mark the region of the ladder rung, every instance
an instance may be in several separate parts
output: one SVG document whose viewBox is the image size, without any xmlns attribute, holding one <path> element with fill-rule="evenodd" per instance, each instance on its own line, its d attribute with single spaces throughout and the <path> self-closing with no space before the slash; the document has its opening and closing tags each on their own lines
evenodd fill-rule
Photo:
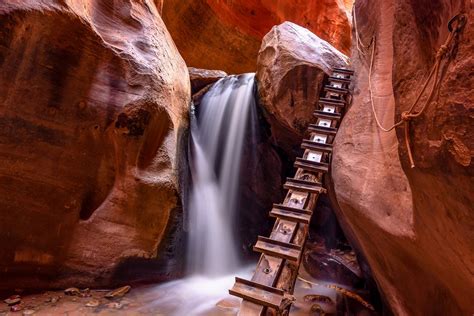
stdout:
<svg viewBox="0 0 474 316">
<path fill-rule="evenodd" d="M 307 214 L 311 215 L 312 213 L 312 211 L 306 209 L 298 208 L 291 206 L 280 204 L 273 204 L 273 209 L 279 209 L 297 213 Z"/>
<path fill-rule="evenodd" d="M 321 185 L 321 183 L 291 178 L 287 178 L 287 182 L 284 185 L 284 189 L 312 193 L 325 193 L 326 191 Z"/>
<path fill-rule="evenodd" d="M 324 88 L 325 91 L 329 91 L 334 93 L 343 94 L 348 94 L 349 92 L 349 90 L 348 89 L 338 88 L 327 85 Z"/>
<path fill-rule="evenodd" d="M 329 153 L 333 152 L 332 151 L 332 144 L 323 143 L 312 141 L 313 140 L 304 139 L 301 145 L 301 148 L 306 149 L 319 151 Z"/>
<path fill-rule="evenodd" d="M 300 222 L 305 224 L 309 224 L 311 219 L 312 212 L 304 209 L 300 209 L 279 204 L 274 204 L 269 216 L 280 218 L 294 222 Z"/>
<path fill-rule="evenodd" d="M 327 173 L 329 169 L 329 165 L 326 163 L 317 162 L 308 160 L 301 158 L 297 157 L 299 158 L 296 158 L 296 162 L 294 164 L 295 167 L 312 172 L 320 172 Z"/>
<path fill-rule="evenodd" d="M 335 136 L 337 132 L 337 128 L 329 127 L 318 126 L 317 124 L 310 124 L 308 128 L 308 131 L 312 132 L 321 133 L 321 134 Z"/>
<path fill-rule="evenodd" d="M 335 77 L 336 76 L 329 76 L 328 80 L 331 81 L 341 82 L 344 83 L 349 83 L 347 84 L 351 83 L 351 79 Z"/>
<path fill-rule="evenodd" d="M 354 71 L 352 70 L 341 68 L 335 68 L 334 67 L 333 72 L 341 73 L 350 74 L 350 75 L 354 74 Z"/>
<path fill-rule="evenodd" d="M 314 111 L 313 115 L 319 118 L 327 119 L 334 120 L 332 119 L 339 120 L 341 119 L 341 114 L 339 113 L 324 112 L 324 111 L 323 111 L 318 110 Z"/>
<path fill-rule="evenodd" d="M 323 104 L 331 105 L 339 107 L 342 107 L 346 105 L 346 101 L 345 100 L 341 100 L 326 98 L 320 98 L 318 102 L 318 103 Z"/>
<path fill-rule="evenodd" d="M 237 277 L 236 276 L 234 286 L 229 291 L 230 294 L 260 305 L 272 308 L 279 310 L 281 306 L 284 299 L 284 291 L 280 289 L 264 285 Z"/>
<path fill-rule="evenodd" d="M 343 106 L 347 104 L 346 100 L 344 99 L 339 99 L 323 98 L 319 98 L 319 101 L 317 102 L 322 103 L 329 104 L 337 106 Z"/>
<path fill-rule="evenodd" d="M 297 262 L 299 260 L 302 248 L 298 245 L 284 242 L 278 241 L 262 236 L 258 236 L 257 243 L 254 245 L 253 250 L 259 252 L 273 256 Z"/>
</svg>

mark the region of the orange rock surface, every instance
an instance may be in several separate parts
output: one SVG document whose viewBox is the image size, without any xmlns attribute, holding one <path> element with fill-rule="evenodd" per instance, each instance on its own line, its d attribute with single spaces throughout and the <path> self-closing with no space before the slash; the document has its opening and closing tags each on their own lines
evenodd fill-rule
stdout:
<svg viewBox="0 0 474 316">
<path fill-rule="evenodd" d="M 146 277 L 168 277 L 175 267 L 167 260 L 167 253 L 172 252 L 173 244 L 168 240 L 164 249 L 162 241 L 182 213 L 178 190 L 178 159 L 182 130 L 187 128 L 187 111 L 190 94 L 188 71 L 173 43 L 153 3 L 122 0 L 112 2 L 99 0 L 83 1 L 23 1 L 7 0 L 0 3 L 0 288 L 56 287 L 61 286 L 102 286 L 134 277 L 134 270 L 128 269 L 125 276 L 119 268 L 127 265 L 127 260 L 137 260 L 140 264 L 151 258 L 162 261 Z"/>
<path fill-rule="evenodd" d="M 353 5 L 351 0 L 342 1 L 334 0 L 263 0 L 239 1 L 197 0 L 165 0 L 163 8 L 163 18 L 180 52 L 189 66 L 210 69 L 220 69 L 230 73 L 252 72 L 256 70 L 256 60 L 261 41 L 264 35 L 268 33 L 272 27 L 286 21 L 293 22 L 310 30 L 323 39 L 327 41 L 342 52 L 347 54 L 350 48 L 350 20 L 347 15 Z"/>
<path fill-rule="evenodd" d="M 372 88 L 375 110 L 383 125 L 387 128 L 400 119 L 401 113 L 411 106 L 429 73 L 440 45 L 444 43 L 448 34 L 447 21 L 463 9 L 468 13 L 468 22 L 454 51 L 449 50 L 449 63 L 443 62 L 441 82 L 425 112 L 411 123 L 410 134 L 416 168 L 410 168 L 405 142 L 403 125 L 386 134 L 376 126 L 371 108 L 368 79 L 372 48 L 358 52 L 354 41 L 352 59 L 355 74 L 353 102 L 342 123 L 336 138 L 332 167 L 334 186 L 340 208 L 338 215 L 347 235 L 365 256 L 383 296 L 395 315 L 472 315 L 472 294 L 474 290 L 474 218 L 473 165 L 474 149 L 473 120 L 474 100 L 473 53 L 474 43 L 474 14 L 468 1 L 428 1 L 388 0 L 370 1 L 360 0 L 355 3 L 359 31 L 363 45 L 368 45 L 373 35 L 377 38 L 372 75 Z"/>
</svg>

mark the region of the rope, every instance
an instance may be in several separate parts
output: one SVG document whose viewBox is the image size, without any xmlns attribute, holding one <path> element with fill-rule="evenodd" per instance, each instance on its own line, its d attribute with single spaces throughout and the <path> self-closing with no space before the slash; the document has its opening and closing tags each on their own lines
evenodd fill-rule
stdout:
<svg viewBox="0 0 474 316">
<path fill-rule="evenodd" d="M 369 92 L 372 112 L 377 125 L 383 132 L 388 132 L 401 125 L 404 124 L 404 130 L 405 142 L 407 149 L 411 167 L 413 169 L 415 165 L 411 149 L 409 129 L 411 120 L 420 116 L 431 102 L 435 89 L 439 84 L 439 70 L 442 61 L 447 54 L 450 46 L 453 40 L 462 30 L 467 20 L 466 16 L 462 14 L 458 14 L 451 19 L 448 24 L 449 35 L 444 44 L 441 45 L 436 55 L 435 62 L 431 69 L 428 77 L 425 81 L 415 100 L 409 108 L 409 110 L 402 112 L 400 120 L 388 128 L 382 125 L 376 113 L 372 90 L 372 74 L 376 45 L 376 38 L 374 35 L 371 43 L 372 47 L 371 56 L 368 76 Z M 415 109 L 426 90 L 434 75 L 433 83 L 429 92 L 428 97 L 425 101 L 420 110 L 415 111 Z M 359 43 L 360 39 L 358 33 L 356 21 L 356 15 L 354 9 L 354 25 L 356 30 L 357 44 L 357 49 L 359 50 Z M 452 28 L 455 21 L 457 23 L 456 28 Z"/>
<path fill-rule="evenodd" d="M 357 19 L 355 6 L 353 12 L 355 30 L 356 40 L 356 46 L 359 53 L 364 56 L 366 55 L 365 52 L 362 51 L 361 47 L 365 48 L 369 48 L 370 44 L 368 46 L 364 45 L 359 35 L 357 24 Z"/>
</svg>

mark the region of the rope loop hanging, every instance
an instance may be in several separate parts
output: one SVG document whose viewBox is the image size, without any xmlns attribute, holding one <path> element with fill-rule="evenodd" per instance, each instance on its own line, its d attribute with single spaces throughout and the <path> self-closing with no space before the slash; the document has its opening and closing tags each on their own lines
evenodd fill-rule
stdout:
<svg viewBox="0 0 474 316">
<path fill-rule="evenodd" d="M 373 115 L 378 128 L 385 132 L 388 132 L 403 124 L 404 124 L 404 135 L 411 168 L 414 168 L 415 166 L 410 143 L 410 121 L 415 118 L 421 115 L 430 103 L 435 91 L 435 88 L 439 86 L 439 72 L 442 60 L 447 57 L 454 39 L 457 39 L 458 35 L 464 28 L 467 22 L 467 18 L 463 13 L 459 13 L 448 22 L 448 26 L 449 34 L 444 44 L 440 46 L 436 54 L 435 61 L 426 80 L 425 81 L 415 100 L 407 111 L 403 111 L 399 121 L 389 127 L 384 127 L 381 123 L 377 115 L 375 108 L 372 90 L 372 74 L 376 45 L 376 38 L 374 34 L 371 42 L 367 47 L 372 46 L 368 78 L 370 101 Z M 354 8 L 354 23 L 356 35 L 357 47 L 360 54 L 366 56 L 360 47 L 365 48 L 360 39 L 357 24 L 356 13 Z M 417 112 L 415 109 L 431 82 L 433 82 L 427 98 L 425 99 L 424 103 Z"/>
</svg>

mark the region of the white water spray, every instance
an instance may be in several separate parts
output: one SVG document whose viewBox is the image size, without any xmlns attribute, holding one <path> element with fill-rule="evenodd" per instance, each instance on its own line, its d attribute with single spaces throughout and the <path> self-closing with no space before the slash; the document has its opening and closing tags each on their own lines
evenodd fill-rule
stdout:
<svg viewBox="0 0 474 316">
<path fill-rule="evenodd" d="M 188 246 L 188 277 L 154 287 L 148 294 L 152 302 L 141 309 L 143 312 L 160 310 L 160 314 L 176 316 L 210 316 L 235 315 L 239 305 L 238 300 L 229 296 L 228 289 L 233 285 L 235 276 L 250 278 L 252 266 L 246 268 L 240 267 L 236 243 L 233 237 L 234 219 L 238 206 L 241 161 L 246 140 L 254 141 L 257 126 L 256 104 L 253 95 L 254 73 L 237 76 L 231 76 L 221 79 L 207 92 L 196 111 L 191 116 L 190 164 L 192 176 L 192 188 L 191 197 L 187 206 L 189 239 Z M 216 305 L 223 299 L 227 301 L 225 310 Z M 249 154 L 255 154 L 252 149 Z"/>
<path fill-rule="evenodd" d="M 256 112 L 253 94 L 254 74 L 227 77 L 220 80 L 207 92 L 199 106 L 197 118 L 192 116 L 191 127 L 191 169 L 193 182 L 191 196 L 188 207 L 189 219 L 188 267 L 190 273 L 207 276 L 218 276 L 235 271 L 239 265 L 235 242 L 233 236 L 233 224 L 238 202 L 238 195 L 239 177 L 244 140 L 247 129 L 252 129 L 256 121 Z"/>
</svg>

